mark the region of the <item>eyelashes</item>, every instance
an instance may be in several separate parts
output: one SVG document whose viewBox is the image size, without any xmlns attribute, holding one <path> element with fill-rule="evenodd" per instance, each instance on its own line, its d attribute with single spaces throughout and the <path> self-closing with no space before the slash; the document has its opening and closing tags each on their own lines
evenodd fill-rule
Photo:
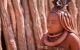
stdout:
<svg viewBox="0 0 80 50">
<path fill-rule="evenodd" d="M 48 24 L 54 24 L 58 22 L 57 20 L 47 20 Z"/>
</svg>

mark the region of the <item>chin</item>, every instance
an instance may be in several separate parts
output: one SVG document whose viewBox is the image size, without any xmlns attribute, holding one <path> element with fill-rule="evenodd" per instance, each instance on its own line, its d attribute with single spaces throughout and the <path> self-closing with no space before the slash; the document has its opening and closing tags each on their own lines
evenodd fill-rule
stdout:
<svg viewBox="0 0 80 50">
<path fill-rule="evenodd" d="M 58 32 L 58 30 L 48 29 L 48 33 L 54 33 Z"/>
<path fill-rule="evenodd" d="M 62 32 L 64 30 L 61 28 L 55 28 L 53 29 L 48 29 L 48 33 L 53 33 Z"/>
</svg>

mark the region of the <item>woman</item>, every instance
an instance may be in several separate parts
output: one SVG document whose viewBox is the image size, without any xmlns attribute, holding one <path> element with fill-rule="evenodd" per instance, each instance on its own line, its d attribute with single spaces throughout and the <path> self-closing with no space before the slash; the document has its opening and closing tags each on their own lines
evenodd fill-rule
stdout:
<svg viewBox="0 0 80 50">
<path fill-rule="evenodd" d="M 47 19 L 47 23 L 48 27 L 47 26 L 48 30 L 48 32 L 46 35 L 45 33 L 41 40 L 41 42 L 40 40 L 41 44 L 40 42 L 41 46 L 40 50 L 80 50 L 80 41 L 79 43 L 80 40 L 77 35 L 77 31 L 75 29 L 73 21 L 74 23 L 74 21 L 71 16 L 67 10 L 67 7 L 70 1 L 71 0 L 55 0 L 53 1 L 54 7 L 51 11 L 50 11 Z"/>
</svg>

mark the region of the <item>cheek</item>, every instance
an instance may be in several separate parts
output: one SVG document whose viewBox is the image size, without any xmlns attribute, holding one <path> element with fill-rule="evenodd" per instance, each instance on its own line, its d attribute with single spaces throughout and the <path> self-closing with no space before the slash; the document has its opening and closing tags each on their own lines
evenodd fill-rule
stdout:
<svg viewBox="0 0 80 50">
<path fill-rule="evenodd" d="M 56 23 L 52 25 L 48 25 L 48 29 L 53 29 L 51 30 L 59 29 L 63 28 L 60 24 Z"/>
<path fill-rule="evenodd" d="M 48 21 L 47 23 L 47 27 L 50 28 L 58 24 L 57 23 L 56 21 Z"/>
<path fill-rule="evenodd" d="M 48 24 L 47 27 L 50 28 L 56 28 L 61 26 L 59 22 L 55 21 L 51 22 L 46 23 Z"/>
<path fill-rule="evenodd" d="M 51 33 L 55 32 L 59 32 L 63 30 L 63 28 L 60 23 L 56 23 L 52 25 L 48 25 L 48 32 Z"/>
</svg>

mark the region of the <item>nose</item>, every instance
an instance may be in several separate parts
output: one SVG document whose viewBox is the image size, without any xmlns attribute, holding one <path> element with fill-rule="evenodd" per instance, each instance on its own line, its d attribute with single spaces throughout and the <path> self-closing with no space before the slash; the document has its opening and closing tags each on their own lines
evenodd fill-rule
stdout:
<svg viewBox="0 0 80 50">
<path fill-rule="evenodd" d="M 47 25 L 48 29 L 49 28 L 53 25 L 52 22 L 48 22 Z"/>
</svg>

